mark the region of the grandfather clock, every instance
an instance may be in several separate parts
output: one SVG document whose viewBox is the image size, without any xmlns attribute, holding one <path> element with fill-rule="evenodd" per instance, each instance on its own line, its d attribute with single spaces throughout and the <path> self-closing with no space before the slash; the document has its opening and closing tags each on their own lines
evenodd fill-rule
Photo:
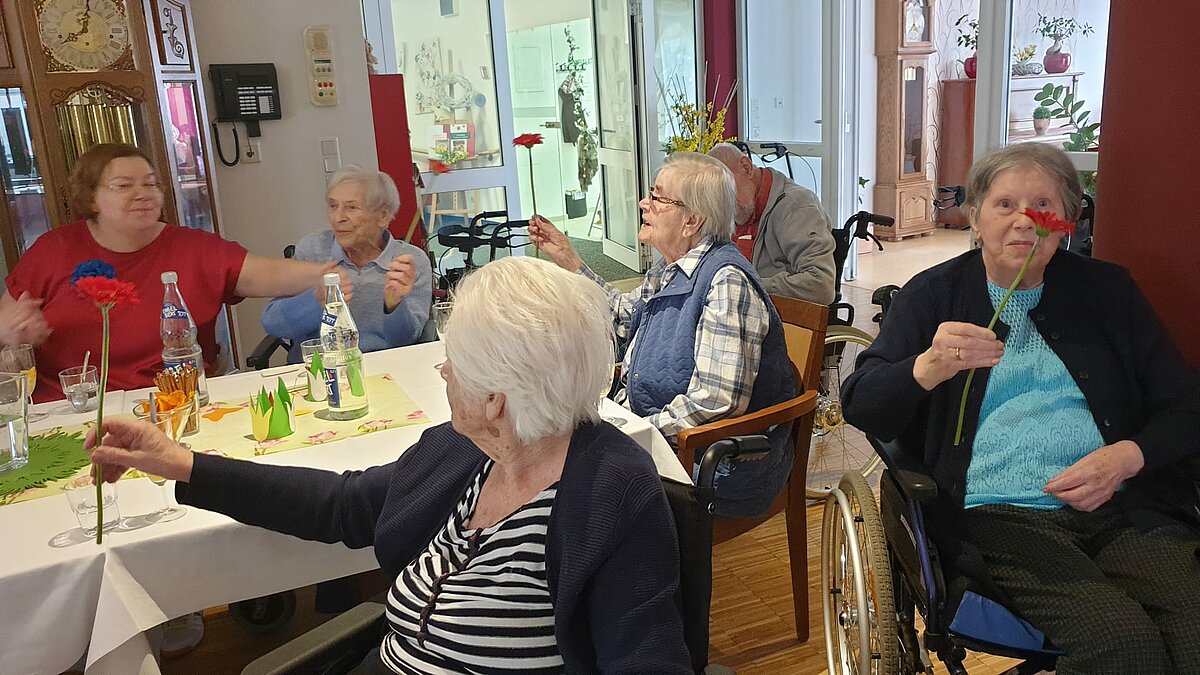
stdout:
<svg viewBox="0 0 1200 675">
<path fill-rule="evenodd" d="M 202 77 L 191 22 L 191 0 L 0 0 L 0 146 L 0 174 L 8 203 L 0 211 L 0 242 L 3 246 L 5 273 L 46 230 L 77 220 L 67 204 L 67 179 L 79 156 L 96 143 L 123 142 L 139 146 L 153 156 L 164 190 L 164 219 L 174 224 L 219 233 Z M 221 358 L 237 358 L 228 326 L 218 323 L 218 341 L 228 346 Z"/>
<path fill-rule="evenodd" d="M 896 219 L 893 227 L 875 227 L 876 235 L 894 242 L 906 237 L 930 233 L 934 229 L 933 214 L 934 182 L 927 177 L 928 117 L 926 90 L 929 78 L 928 57 L 934 52 L 932 0 L 876 0 L 876 50 L 878 65 L 878 91 L 876 183 L 873 202 L 877 211 Z"/>
</svg>

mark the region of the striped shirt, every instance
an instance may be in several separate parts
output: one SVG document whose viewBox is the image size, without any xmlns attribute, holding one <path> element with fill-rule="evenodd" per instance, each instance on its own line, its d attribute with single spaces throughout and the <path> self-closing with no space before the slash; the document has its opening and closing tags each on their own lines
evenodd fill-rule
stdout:
<svg viewBox="0 0 1200 675">
<path fill-rule="evenodd" d="M 488 461 L 430 545 L 399 576 L 388 594 L 386 615 L 390 629 L 379 652 L 384 663 L 396 673 L 487 672 L 558 673 L 565 671 L 554 633 L 554 614 L 549 593 L 545 563 L 546 531 L 558 484 L 552 485 L 500 522 L 483 530 L 465 527 L 475 509 L 483 483 L 494 462 Z"/>
<path fill-rule="evenodd" d="M 661 410 L 646 417 L 666 438 L 672 439 L 682 430 L 720 419 L 742 415 L 748 408 L 760 362 L 762 347 L 770 325 L 770 315 L 765 303 L 742 271 L 731 266 L 720 269 L 714 276 L 696 332 L 694 352 L 696 367 L 685 393 L 678 395 Z M 584 265 L 579 271 L 603 287 L 609 298 L 618 338 L 627 339 L 635 303 L 640 300 L 648 301 L 681 273 L 691 278 L 703 257 L 716 243 L 714 237 L 706 237 L 696 246 L 672 264 L 660 259 L 647 271 L 643 285 L 624 295 Z M 633 346 L 632 342 L 625 353 L 622 368 L 622 379 L 629 371 Z M 624 404 L 627 391 L 624 380 L 615 400 Z"/>
</svg>

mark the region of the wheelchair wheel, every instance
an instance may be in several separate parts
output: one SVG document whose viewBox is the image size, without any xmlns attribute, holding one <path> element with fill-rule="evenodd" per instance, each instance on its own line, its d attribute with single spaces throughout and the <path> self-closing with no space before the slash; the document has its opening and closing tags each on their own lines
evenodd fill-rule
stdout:
<svg viewBox="0 0 1200 675">
<path fill-rule="evenodd" d="M 846 472 L 858 471 L 865 476 L 871 475 L 880 466 L 880 459 L 862 435 L 846 423 L 842 414 L 841 397 L 841 384 L 852 372 L 859 354 L 871 344 L 874 339 L 868 334 L 854 327 L 834 325 L 829 327 L 825 343 L 824 361 L 807 467 L 805 493 L 809 499 L 823 499 Z"/>
<path fill-rule="evenodd" d="M 890 567 L 883 526 L 873 492 L 861 474 L 852 471 L 847 473 L 826 498 L 823 518 L 821 563 L 822 607 L 828 670 L 831 675 L 852 674 L 894 675 L 899 669 L 899 632 L 896 619 Z"/>
</svg>

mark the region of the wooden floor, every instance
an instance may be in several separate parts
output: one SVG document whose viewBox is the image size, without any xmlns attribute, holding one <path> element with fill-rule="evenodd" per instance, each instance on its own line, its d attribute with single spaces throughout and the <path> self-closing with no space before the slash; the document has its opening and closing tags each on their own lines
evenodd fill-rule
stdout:
<svg viewBox="0 0 1200 675">
<path fill-rule="evenodd" d="M 808 560 L 811 638 L 802 645 L 795 638 L 786 532 L 782 514 L 751 532 L 714 548 L 710 661 L 747 674 L 826 673 L 819 584 L 822 504 L 813 504 L 808 509 Z M 172 675 L 211 673 L 236 673 L 250 660 L 326 619 L 314 613 L 312 588 L 299 591 L 298 613 L 286 630 L 273 636 L 253 636 L 241 630 L 221 607 L 206 612 L 206 638 L 194 652 L 163 663 L 163 672 Z M 931 242 L 927 238 L 887 245 L 887 251 L 864 256 L 872 260 L 861 267 L 861 280 L 844 286 L 844 297 L 858 308 L 855 324 L 875 335 L 878 327 L 870 322 L 875 310 L 869 303 L 872 288 L 885 283 L 903 284 L 914 272 L 930 264 L 922 259 L 920 267 L 882 264 L 886 256 L 899 261 L 905 250 L 922 244 L 926 256 L 931 244 L 944 250 L 944 259 L 966 249 L 963 235 L 939 231 Z M 966 663 L 972 674 L 1000 673 L 1010 668 L 1013 661 L 973 653 Z M 946 670 L 935 663 L 940 674 Z"/>
</svg>

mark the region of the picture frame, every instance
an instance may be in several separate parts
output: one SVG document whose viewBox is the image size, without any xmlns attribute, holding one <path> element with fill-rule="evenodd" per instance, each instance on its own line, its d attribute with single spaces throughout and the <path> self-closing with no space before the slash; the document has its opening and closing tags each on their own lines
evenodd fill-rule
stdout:
<svg viewBox="0 0 1200 675">
<path fill-rule="evenodd" d="M 458 8 L 459 0 L 438 0 L 439 4 L 439 12 L 441 17 L 452 17 L 458 15 Z"/>
</svg>

